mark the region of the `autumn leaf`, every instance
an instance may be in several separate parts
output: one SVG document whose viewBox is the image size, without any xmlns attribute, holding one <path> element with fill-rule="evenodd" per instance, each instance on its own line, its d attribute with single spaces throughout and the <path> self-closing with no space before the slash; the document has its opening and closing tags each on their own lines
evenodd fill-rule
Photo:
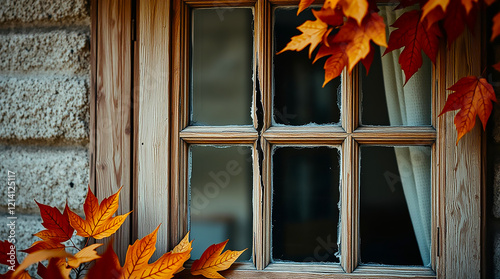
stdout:
<svg viewBox="0 0 500 279">
<path fill-rule="evenodd" d="M 493 41 L 499 34 L 500 36 L 500 13 L 497 13 L 493 18 L 492 35 L 490 40 Z"/>
<path fill-rule="evenodd" d="M 328 9 L 322 8 L 319 10 L 312 10 L 313 14 L 322 21 L 329 25 L 334 26 L 340 26 L 344 24 L 344 16 L 342 10 L 337 8 L 338 9 Z"/>
<path fill-rule="evenodd" d="M 439 38 L 441 34 L 439 27 L 435 24 L 429 28 L 425 28 L 426 20 L 425 18 L 422 22 L 420 18 L 421 11 L 413 10 L 404 13 L 396 20 L 392 26 L 399 29 L 394 30 L 390 35 L 388 46 L 384 54 L 399 48 L 404 47 L 404 50 L 400 53 L 399 62 L 404 71 L 406 80 L 405 84 L 422 65 L 423 61 L 422 56 L 422 49 L 429 58 L 435 64 L 437 52 L 439 47 Z"/>
<path fill-rule="evenodd" d="M 9 267 L 13 266 L 16 271 L 19 264 L 17 258 L 17 254 L 15 245 L 11 243 L 6 240 L 0 242 L 0 264 L 7 265 L 9 270 L 4 274 L 0 274 L 0 278 L 13 278 L 12 274 L 14 271 Z M 27 279 L 31 277 L 27 271 L 22 271 L 17 277 L 16 279 Z"/>
<path fill-rule="evenodd" d="M 429 0 L 422 8 L 422 13 L 421 18 L 423 19 L 432 11 L 438 7 L 440 7 L 443 13 L 444 12 L 445 12 L 449 3 L 450 0 Z M 453 1 L 457 1 L 459 0 L 455 0 Z"/>
<path fill-rule="evenodd" d="M 313 0 L 301 0 L 298 7 L 297 15 L 298 15 L 307 8 L 315 1 Z"/>
<path fill-rule="evenodd" d="M 477 12 L 467 13 L 465 7 L 458 1 L 451 1 L 448 6 L 444 19 L 444 23 L 443 25 L 446 32 L 447 37 L 448 41 L 448 46 L 452 46 L 451 45 L 465 29 L 466 23 L 468 24 L 470 30 L 473 30 L 476 20 Z M 475 9 L 475 6 L 471 7 Z"/>
<path fill-rule="evenodd" d="M 64 279 L 68 278 L 69 274 L 68 272 L 68 276 L 64 276 L 61 272 L 59 266 L 60 268 L 60 263 L 59 259 L 53 258 L 49 260 L 49 264 L 46 268 L 42 263 L 38 262 L 37 274 L 43 279 Z"/>
<path fill-rule="evenodd" d="M 331 9 L 333 10 L 340 6 L 343 12 L 346 17 L 354 19 L 358 25 L 362 25 L 362 22 L 368 12 L 368 1 L 364 0 L 325 0 L 323 8 L 327 9 Z"/>
<path fill-rule="evenodd" d="M 156 249 L 155 247 L 156 243 L 157 234 L 159 227 L 159 225 L 152 233 L 139 240 L 135 241 L 133 245 L 129 246 L 126 256 L 125 263 L 122 270 L 122 274 L 123 278 L 171 278 L 176 271 L 178 271 L 189 258 L 191 249 L 179 253 L 169 252 L 165 254 L 152 264 L 147 264 Z M 183 244 L 178 250 L 186 246 Z"/>
<path fill-rule="evenodd" d="M 49 241 L 36 241 L 27 249 L 21 251 L 29 254 L 42 250 L 64 250 L 66 246 L 62 244 L 57 242 Z"/>
<path fill-rule="evenodd" d="M 45 260 L 49 260 L 52 258 L 73 258 L 73 255 L 72 255 L 68 253 L 64 250 L 56 249 L 52 249 L 50 250 L 40 250 L 27 255 L 23 261 L 16 269 L 12 276 L 16 276 L 22 272 L 31 265 L 38 262 Z"/>
<path fill-rule="evenodd" d="M 456 92 L 449 95 L 442 111 L 439 116 L 449 111 L 460 109 L 460 110 L 455 117 L 454 121 L 457 131 L 457 143 L 468 132 L 475 126 L 476 118 L 478 115 L 483 125 L 483 129 L 486 129 L 486 124 L 492 110 L 492 101 L 496 102 L 497 101 L 493 87 L 484 78 L 480 78 L 473 76 L 469 76 L 460 79 L 460 80 L 448 89 Z"/>
<path fill-rule="evenodd" d="M 385 24 L 382 17 L 375 13 L 371 13 L 363 19 L 361 26 L 359 26 L 353 19 L 349 19 L 340 29 L 333 39 L 333 43 L 347 43 L 345 51 L 348 57 L 348 67 L 350 73 L 355 65 L 369 54 L 370 50 L 370 41 L 372 41 L 378 45 L 387 47 L 386 39 Z"/>
<path fill-rule="evenodd" d="M 86 247 L 82 249 L 74 255 L 74 258 L 68 260 L 67 265 L 72 268 L 76 268 L 80 266 L 80 264 L 89 262 L 97 259 L 100 258 L 100 257 L 95 250 L 97 248 L 101 246 L 103 244 L 98 243 L 97 244 L 93 244 Z"/>
<path fill-rule="evenodd" d="M 495 69 L 495 70 L 500 72 L 500 62 L 498 63 L 497 63 L 491 66 Z"/>
<path fill-rule="evenodd" d="M 309 20 L 305 22 L 297 28 L 302 34 L 292 37 L 291 40 L 284 49 L 277 53 L 278 54 L 288 50 L 299 51 L 310 45 L 309 50 L 309 56 L 310 58 L 313 51 L 321 42 L 325 34 L 328 30 L 328 25 L 320 19 L 318 17 L 315 13 L 316 21 Z"/>
<path fill-rule="evenodd" d="M 131 212 L 114 217 L 111 216 L 117 211 L 119 203 L 119 194 L 122 188 L 119 189 L 116 193 L 102 201 L 100 206 L 97 199 L 91 191 L 89 186 L 87 196 L 84 204 L 85 220 L 72 211 L 68 209 L 69 220 L 72 227 L 76 229 L 78 235 L 85 237 L 92 237 L 96 239 L 101 239 L 109 236 L 115 233 L 120 227 L 127 217 Z"/>
<path fill-rule="evenodd" d="M 315 58 L 314 63 L 319 59 L 326 56 L 330 56 L 325 62 L 324 66 L 325 72 L 325 77 L 323 87 L 330 81 L 337 77 L 341 75 L 343 68 L 348 65 L 348 57 L 345 51 L 346 47 L 346 43 L 333 43 L 333 42 L 328 45 L 322 45 L 318 51 Z"/>
<path fill-rule="evenodd" d="M 71 226 L 69 221 L 68 212 L 69 209 L 66 204 L 63 215 L 57 208 L 38 203 L 35 199 L 36 204 L 38 205 L 43 222 L 42 224 L 46 229 L 35 234 L 35 236 L 39 237 L 44 240 L 50 240 L 56 242 L 64 242 L 68 240 L 73 236 L 74 230 Z"/>
<path fill-rule="evenodd" d="M 92 279 L 98 279 L 102 278 L 111 279 L 117 279 L 121 278 L 121 274 L 122 270 L 117 256 L 113 249 L 113 241 L 110 241 L 105 252 L 101 256 L 96 262 L 94 266 L 90 268 L 85 278 Z"/>
<path fill-rule="evenodd" d="M 193 240 L 189 241 L 189 231 L 186 235 L 172 251 L 174 253 L 181 253 L 192 250 L 192 244 Z M 176 273 L 180 272 L 185 269 L 184 268 L 182 265 L 178 270 L 173 273 Z"/>
<path fill-rule="evenodd" d="M 221 253 L 229 240 L 227 240 L 221 243 L 212 245 L 205 250 L 200 259 L 194 261 L 191 267 L 191 275 L 202 275 L 208 278 L 225 278 L 218 273 L 218 271 L 222 271 L 228 269 L 236 260 L 246 249 L 239 251 L 233 251 L 227 250 L 221 256 Z"/>
</svg>

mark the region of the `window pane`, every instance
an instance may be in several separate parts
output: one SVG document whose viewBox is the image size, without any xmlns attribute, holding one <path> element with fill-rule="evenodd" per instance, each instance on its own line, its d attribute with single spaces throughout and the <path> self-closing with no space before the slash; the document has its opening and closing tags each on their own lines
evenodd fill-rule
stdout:
<svg viewBox="0 0 500 279">
<path fill-rule="evenodd" d="M 431 92 L 432 66 L 430 61 L 425 54 L 422 53 L 423 59 L 423 66 L 405 83 L 405 76 L 398 61 L 401 49 L 390 52 L 381 57 L 385 50 L 383 47 L 375 46 L 376 51 L 375 56 L 368 75 L 366 75 L 366 69 L 362 66 L 361 75 L 361 95 L 362 99 L 361 110 L 361 124 L 366 125 L 417 126 L 426 126 L 431 125 Z M 394 6 L 379 6 L 381 11 L 380 14 L 384 17 L 387 28 L 394 23 L 394 22 L 405 10 L 398 10 L 394 11 Z"/>
<path fill-rule="evenodd" d="M 253 85 L 252 77 L 253 73 L 253 19 L 252 10 L 248 8 L 216 8 L 212 9 L 193 9 L 192 55 L 191 60 L 191 125 L 252 125 L 251 112 Z"/>
<path fill-rule="evenodd" d="M 338 150 L 334 148 L 322 147 L 308 148 L 280 147 L 275 149 L 272 157 L 273 163 L 272 243 L 272 257 L 274 261 L 317 262 L 338 262 L 336 255 L 338 248 L 337 242 L 338 236 L 339 212 L 339 179 L 340 175 L 339 154 Z"/>
<path fill-rule="evenodd" d="M 195 145 L 190 147 L 190 224 L 191 238 L 195 239 L 199 248 L 191 251 L 191 257 L 195 259 L 199 258 L 204 250 L 212 244 L 222 242 L 230 238 L 226 248 L 233 250 L 249 249 L 240 256 L 239 261 L 245 261 L 251 259 L 252 241 L 252 166 L 251 147 L 245 146 L 219 147 Z"/>
<path fill-rule="evenodd" d="M 340 109 L 339 109 L 341 81 L 340 77 L 330 81 L 323 89 L 324 73 L 323 65 L 326 58 L 318 60 L 315 64 L 308 58 L 308 48 L 300 52 L 288 51 L 274 56 L 274 104 L 273 119 L 275 124 L 296 125 L 305 125 L 310 123 L 327 124 L 340 123 Z M 307 20 L 315 20 L 311 10 L 302 11 L 297 17 L 297 8 L 276 8 L 274 14 L 274 49 L 276 53 L 282 50 L 293 36 L 302 34 L 296 28 Z"/>
<path fill-rule="evenodd" d="M 360 196 L 360 259 L 362 263 L 373 263 L 397 265 L 430 265 L 431 217 L 431 148 L 426 146 L 396 147 L 362 146 L 361 151 Z"/>
</svg>

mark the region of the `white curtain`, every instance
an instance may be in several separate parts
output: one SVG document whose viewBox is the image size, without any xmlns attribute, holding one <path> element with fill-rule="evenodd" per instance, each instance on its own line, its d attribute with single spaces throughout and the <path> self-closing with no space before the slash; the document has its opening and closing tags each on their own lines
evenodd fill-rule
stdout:
<svg viewBox="0 0 500 279">
<path fill-rule="evenodd" d="M 382 57 L 383 78 L 388 109 L 390 124 L 394 126 L 418 126 L 430 124 L 430 115 L 431 65 L 428 59 L 424 59 L 424 64 L 411 78 L 404 87 L 405 78 L 398 61 L 401 50 L 395 50 Z M 431 220 L 430 159 L 430 148 L 419 146 L 411 147 L 395 147 L 395 153 L 404 193 L 421 256 L 424 265 L 430 265 L 431 229 Z M 394 6 L 381 6 L 381 13 L 386 23 L 387 39 L 394 28 L 390 27 L 394 22 L 405 10 L 393 11 Z M 381 47 L 381 53 L 385 52 L 385 48 Z"/>
</svg>

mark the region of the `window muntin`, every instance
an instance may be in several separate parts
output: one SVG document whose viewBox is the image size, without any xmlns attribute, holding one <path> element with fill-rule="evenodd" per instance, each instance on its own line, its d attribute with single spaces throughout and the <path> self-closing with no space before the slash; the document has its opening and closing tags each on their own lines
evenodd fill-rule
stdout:
<svg viewBox="0 0 500 279">
<path fill-rule="evenodd" d="M 360 110 L 358 69 L 354 70 L 352 75 L 344 74 L 341 78 L 341 113 L 341 127 L 333 125 L 304 125 L 300 126 L 288 125 L 272 125 L 274 116 L 273 111 L 272 61 L 274 53 L 273 46 L 269 42 L 273 40 L 272 33 L 273 11 L 271 3 L 266 2 L 267 7 L 264 11 L 261 7 L 255 9 L 255 41 L 257 50 L 266 50 L 255 52 L 255 62 L 259 67 L 253 98 L 253 129 L 238 125 L 231 128 L 205 127 L 206 128 L 183 125 L 184 129 L 179 133 L 182 148 L 188 148 L 189 143 L 206 144 L 212 143 L 223 144 L 252 144 L 253 174 L 253 200 L 254 224 L 253 261 L 256 268 L 272 272 L 282 270 L 303 272 L 308 271 L 337 272 L 362 272 L 376 268 L 389 274 L 398 271 L 398 267 L 360 264 L 359 257 L 359 196 L 358 181 L 360 147 L 375 145 L 433 145 L 437 136 L 433 127 L 360 127 L 358 118 Z M 300 267 L 284 262 L 272 262 L 271 241 L 272 223 L 271 207 L 272 201 L 272 160 L 271 156 L 273 148 L 280 145 L 304 146 L 309 145 L 321 146 L 340 145 L 342 150 L 341 194 L 340 253 L 340 270 L 338 264 L 332 263 L 326 265 L 304 264 Z M 425 267 L 408 267 L 404 269 L 422 275 L 432 275 L 434 271 Z M 186 176 L 185 167 L 181 167 L 180 176 Z M 435 254 L 431 254 L 431 263 L 434 268 Z M 179 193 L 187 184 L 181 184 Z M 262 105 L 265 110 L 255 109 Z M 431 235 L 435 240 L 435 229 Z M 257 103 L 262 97 L 263 103 Z M 189 123 L 182 119 L 180 123 Z M 181 226 L 181 231 L 187 230 Z M 184 166 L 188 163 L 184 160 Z M 435 208 L 433 203 L 433 213 Z"/>
</svg>

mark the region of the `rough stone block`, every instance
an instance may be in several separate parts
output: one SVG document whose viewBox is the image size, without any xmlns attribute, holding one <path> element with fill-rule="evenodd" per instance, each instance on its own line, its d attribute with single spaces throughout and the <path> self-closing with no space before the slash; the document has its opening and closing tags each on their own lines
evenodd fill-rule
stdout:
<svg viewBox="0 0 500 279">
<path fill-rule="evenodd" d="M 45 78 L 0 78 L 0 139 L 57 141 L 88 142 L 89 105 L 88 96 L 89 87 L 87 79 L 75 77 L 55 77 Z"/>
<path fill-rule="evenodd" d="M 493 264 L 494 278 L 500 278 L 500 234 L 497 233 L 494 240 L 494 251 Z"/>
<path fill-rule="evenodd" d="M 89 36 L 89 30 L 76 30 L 65 29 L 45 32 L 17 33 L 9 33 L 0 35 L 0 73 L 4 74 L 27 73 L 31 75 L 36 74 L 89 74 L 90 65 Z"/>
<path fill-rule="evenodd" d="M 16 21 L 19 22 L 34 22 L 47 21 L 51 22 L 62 21 L 71 21 L 85 19 L 89 17 L 89 6 L 87 0 L 4 0 L 0 6 L 0 22 Z"/>
<path fill-rule="evenodd" d="M 8 171 L 15 172 L 16 194 L 16 212 L 19 213 L 39 214 L 39 208 L 34 201 L 63 209 L 66 202 L 67 201 L 70 208 L 78 214 L 82 214 L 84 201 L 86 196 L 89 179 L 89 166 L 88 162 L 87 149 L 83 147 L 47 147 L 25 146 L 0 146 L 0 181 L 6 184 L 8 180 Z M 7 191 L 0 191 L 0 212 L 7 212 Z"/>
<path fill-rule="evenodd" d="M 18 251 L 18 261 L 21 262 L 27 254 L 19 251 L 29 248 L 35 241 L 42 240 L 37 237 L 32 235 L 44 229 L 41 224 L 42 220 L 39 214 L 35 215 L 30 215 L 16 214 L 17 219 L 15 220 L 16 224 L 15 231 L 15 238 L 16 242 L 15 244 Z M 6 225 L 2 225 L 0 228 L 0 240 L 7 240 L 10 233 L 10 228 Z M 74 236 L 72 240 L 79 247 L 83 247 L 85 243 L 83 238 L 78 236 Z M 8 215 L 0 215 L 0 219 L 3 224 L 8 224 L 11 220 L 7 219 Z M 36 274 L 36 265 L 32 265 L 29 271 L 32 275 Z M 0 274 L 7 272 L 7 267 L 3 265 L 0 265 Z M 70 252 L 75 253 L 76 251 L 67 250 Z"/>
</svg>

